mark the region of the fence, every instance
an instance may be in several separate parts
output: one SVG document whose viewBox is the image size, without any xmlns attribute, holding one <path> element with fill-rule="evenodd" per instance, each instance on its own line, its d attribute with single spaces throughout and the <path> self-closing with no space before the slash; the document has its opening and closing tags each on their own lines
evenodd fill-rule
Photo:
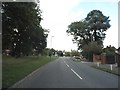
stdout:
<svg viewBox="0 0 120 90">
<path fill-rule="evenodd" d="M 100 62 L 102 64 L 115 64 L 116 63 L 115 60 L 115 56 L 113 55 L 107 55 L 104 53 L 103 53 L 99 55 L 95 54 L 93 54 L 93 62 Z"/>
</svg>

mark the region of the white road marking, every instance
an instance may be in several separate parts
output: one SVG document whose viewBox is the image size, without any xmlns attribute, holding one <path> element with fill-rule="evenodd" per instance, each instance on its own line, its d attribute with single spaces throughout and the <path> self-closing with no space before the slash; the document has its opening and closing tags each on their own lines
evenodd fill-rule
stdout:
<svg viewBox="0 0 120 90">
<path fill-rule="evenodd" d="M 65 60 L 64 63 L 66 64 Z"/>
<path fill-rule="evenodd" d="M 69 67 L 68 63 L 67 65 L 66 63 L 67 67 Z"/>
<path fill-rule="evenodd" d="M 78 75 L 71 67 L 71 70 L 78 78 L 82 80 L 83 79 L 80 75 L 79 77 L 79 73 Z M 65 63 L 68 68 L 69 66 L 64 60 L 64 64 Z"/>
<path fill-rule="evenodd" d="M 65 63 L 68 68 L 69 66 L 64 60 L 64 64 Z"/>
<path fill-rule="evenodd" d="M 78 78 L 82 80 L 83 78 L 78 75 L 72 68 L 71 70 Z"/>
</svg>

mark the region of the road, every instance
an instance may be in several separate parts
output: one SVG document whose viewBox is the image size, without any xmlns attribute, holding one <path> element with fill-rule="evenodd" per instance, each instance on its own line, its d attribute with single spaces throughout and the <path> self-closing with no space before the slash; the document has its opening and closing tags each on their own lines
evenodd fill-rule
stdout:
<svg viewBox="0 0 120 90">
<path fill-rule="evenodd" d="M 37 70 L 26 78 L 17 83 L 12 87 L 15 88 L 118 88 L 118 76 L 99 70 L 96 69 L 91 67 L 85 63 L 77 62 L 71 60 L 71 58 L 67 57 L 62 57 L 45 65 L 39 69 Z"/>
</svg>

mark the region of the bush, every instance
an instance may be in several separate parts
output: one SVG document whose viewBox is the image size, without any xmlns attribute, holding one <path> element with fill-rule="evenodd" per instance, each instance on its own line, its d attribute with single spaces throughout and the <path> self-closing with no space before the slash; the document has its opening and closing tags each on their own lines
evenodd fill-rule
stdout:
<svg viewBox="0 0 120 90">
<path fill-rule="evenodd" d="M 92 61 L 93 59 L 93 54 L 100 54 L 102 52 L 102 48 L 101 45 L 97 44 L 97 42 L 91 42 L 87 45 L 84 45 L 82 49 L 83 49 L 83 52 L 82 53 L 85 58 L 89 59 L 89 61 Z"/>
</svg>

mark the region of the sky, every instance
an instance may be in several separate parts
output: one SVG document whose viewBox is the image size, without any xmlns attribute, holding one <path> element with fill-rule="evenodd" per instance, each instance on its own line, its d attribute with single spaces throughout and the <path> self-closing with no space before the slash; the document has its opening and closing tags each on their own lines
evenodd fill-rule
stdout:
<svg viewBox="0 0 120 90">
<path fill-rule="evenodd" d="M 67 50 L 65 51 L 77 50 L 77 44 L 74 44 L 72 41 L 73 36 L 68 36 L 68 33 L 67 35 L 66 31 L 68 28 L 68 24 L 69 26 L 72 22 L 79 21 L 85 18 L 90 11 L 94 10 L 98 10 L 102 11 L 102 12 L 105 16 L 109 16 L 111 21 L 110 20 L 111 27 L 107 30 L 106 35 L 106 37 L 103 44 L 104 44 L 104 48 L 105 47 L 109 45 L 116 46 L 114 47 L 118 48 L 118 0 L 99 0 L 101 1 L 95 0 L 40 0 L 40 8 L 42 12 L 42 16 L 43 20 L 41 22 L 42 27 L 46 29 L 49 29 L 50 32 L 48 37 L 47 40 L 47 48 L 53 48 L 57 50 Z"/>
</svg>

